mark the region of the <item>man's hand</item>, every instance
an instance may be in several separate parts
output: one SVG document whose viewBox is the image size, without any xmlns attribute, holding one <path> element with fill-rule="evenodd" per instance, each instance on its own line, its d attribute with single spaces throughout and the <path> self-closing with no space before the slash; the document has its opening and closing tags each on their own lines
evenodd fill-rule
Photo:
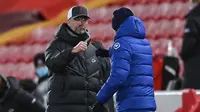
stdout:
<svg viewBox="0 0 200 112">
<path fill-rule="evenodd" d="M 85 51 L 87 48 L 87 43 L 83 41 L 80 42 L 72 49 L 72 53 L 77 53 Z"/>
</svg>

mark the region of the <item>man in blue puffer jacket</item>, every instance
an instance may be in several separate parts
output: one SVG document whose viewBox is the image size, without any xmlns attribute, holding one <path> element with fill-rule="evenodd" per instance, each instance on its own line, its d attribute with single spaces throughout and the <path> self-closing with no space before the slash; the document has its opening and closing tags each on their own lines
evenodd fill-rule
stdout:
<svg viewBox="0 0 200 112">
<path fill-rule="evenodd" d="M 112 97 L 115 92 L 116 94 L 117 108 L 117 112 L 154 112 L 156 109 L 156 105 L 154 95 L 154 83 L 153 79 L 152 58 L 152 49 L 147 39 L 145 39 L 146 33 L 145 28 L 143 22 L 139 18 L 135 17 L 130 9 L 125 8 L 121 8 L 113 12 L 112 27 L 116 31 L 116 35 L 114 39 L 114 43 L 110 49 L 109 55 L 110 53 L 112 67 L 109 79 L 107 81 L 104 85 L 99 92 L 97 96 L 98 102 L 95 106 L 93 110 L 95 112 L 97 107 L 99 107 L 108 101 Z"/>
</svg>

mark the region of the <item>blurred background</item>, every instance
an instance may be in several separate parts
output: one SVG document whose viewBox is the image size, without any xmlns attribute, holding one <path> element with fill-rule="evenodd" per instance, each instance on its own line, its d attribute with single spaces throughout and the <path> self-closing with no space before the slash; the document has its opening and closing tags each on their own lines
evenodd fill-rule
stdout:
<svg viewBox="0 0 200 112">
<path fill-rule="evenodd" d="M 184 71 L 183 62 L 179 55 L 181 49 L 185 24 L 186 22 L 185 17 L 192 7 L 194 5 L 188 0 L 50 0 L 0 0 L 0 68 L 0 72 L 6 76 L 13 76 L 20 80 L 26 79 L 37 80 L 37 76 L 35 74 L 35 68 L 33 62 L 33 58 L 37 53 L 44 52 L 49 42 L 54 39 L 54 33 L 59 24 L 66 22 L 68 9 L 75 5 L 83 5 L 88 8 L 90 17 L 88 28 L 91 34 L 92 41 L 101 41 L 108 50 L 111 45 L 115 34 L 111 27 L 112 12 L 121 7 L 127 7 L 131 9 L 136 16 L 142 19 L 145 25 L 147 33 L 147 37 L 153 49 L 153 53 L 154 81 L 157 98 L 158 106 L 158 112 L 172 112 L 182 105 L 182 92 L 177 91 L 173 94 L 172 90 L 181 90 L 181 83 Z M 165 101 L 171 100 L 169 104 L 164 104 Z M 164 111 L 163 107 L 168 109 Z"/>
</svg>

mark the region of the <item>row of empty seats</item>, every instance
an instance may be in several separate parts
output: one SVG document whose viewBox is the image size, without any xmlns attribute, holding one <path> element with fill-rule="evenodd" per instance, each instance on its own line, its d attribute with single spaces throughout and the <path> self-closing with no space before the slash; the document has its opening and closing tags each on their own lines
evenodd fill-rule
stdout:
<svg viewBox="0 0 200 112">
<path fill-rule="evenodd" d="M 33 63 L 27 63 L 29 64 L 25 63 L 18 63 L 16 64 L 12 63 L 9 63 L 5 64 L 0 64 L 0 72 L 1 74 L 5 74 L 7 76 L 13 76 L 18 78 L 19 79 L 24 79 L 29 78 L 27 79 L 32 79 L 36 76 L 34 74 L 35 72 L 35 71 Z"/>
<path fill-rule="evenodd" d="M 42 45 L 38 44 L 34 44 L 36 45 L 25 45 L 17 46 L 1 47 L 0 50 L 0 64 L 9 63 L 20 63 L 18 62 L 30 63 L 32 61 L 35 54 L 40 52 L 44 52 L 47 46 L 47 44 Z M 164 55 L 166 54 L 168 39 L 164 38 L 162 38 L 157 40 L 151 39 L 149 40 L 154 52 L 154 54 Z M 179 52 L 182 44 L 182 38 L 177 38 L 179 37 L 172 39 L 174 44 L 174 47 L 177 48 L 177 49 Z M 103 43 L 105 47 L 105 48 L 109 49 L 111 46 L 113 42 L 113 40 L 107 40 L 109 41 L 104 41 Z"/>
<path fill-rule="evenodd" d="M 15 46 L 11 46 L 1 47 L 0 50 L 1 51 L 0 54 L 0 63 L 6 63 L 10 62 L 15 63 L 20 62 L 24 62 L 28 63 L 32 61 L 35 54 L 39 53 L 40 52 L 44 52 L 47 45 L 46 44 L 42 45 L 34 44 L 36 45 L 29 45 Z"/>
<path fill-rule="evenodd" d="M 16 77 L 20 79 L 29 78 L 33 78 L 35 77 L 34 72 L 35 71 L 33 63 L 31 62 L 35 54 L 42 51 L 46 48 L 46 45 L 42 46 L 40 45 L 35 45 L 33 46 L 11 46 L 7 48 L 2 47 L 1 49 L 0 47 L 0 51 L 2 51 L 0 55 L 1 59 L 0 64 L 0 70 L 2 74 L 7 74 L 8 76 L 12 76 Z M 163 39 L 165 38 L 157 40 L 151 39 L 149 41 L 150 43 L 154 52 L 153 51 L 153 55 L 162 56 L 167 54 L 167 47 L 168 39 Z M 173 46 L 179 51 L 180 51 L 182 43 L 182 39 L 180 38 L 174 38 L 172 39 L 173 43 Z M 104 42 L 104 46 L 108 49 L 112 46 L 113 41 L 109 40 L 111 41 L 108 41 Z M 12 53 L 9 52 L 12 51 Z"/>
<path fill-rule="evenodd" d="M 176 1 L 181 2 L 187 2 L 190 0 L 128 0 L 124 3 L 129 4 L 135 5 L 138 4 L 147 4 L 154 3 L 158 4 L 166 2 L 169 3 L 178 2 Z"/>
<path fill-rule="evenodd" d="M 54 34 L 56 31 L 57 27 L 51 27 L 49 28 L 40 28 L 35 30 L 29 35 L 27 36 L 29 36 L 27 40 L 22 43 L 22 44 L 31 45 L 39 44 L 43 45 L 44 44 L 48 44 L 50 41 L 54 40 L 55 36 L 54 38 Z M 109 40 L 112 39 L 112 41 L 115 34 L 114 30 L 112 29 L 111 24 L 103 24 L 99 23 L 101 24 L 94 24 L 88 25 L 88 29 L 91 36 L 92 40 L 99 41 Z"/>
<path fill-rule="evenodd" d="M 176 37 L 182 37 L 184 30 L 185 20 L 177 19 L 172 20 L 168 20 L 162 19 L 163 20 L 155 21 L 154 20 L 144 21 L 147 33 L 146 37 L 149 39 L 163 38 Z M 88 29 L 91 35 L 92 40 L 100 41 L 103 42 L 109 40 L 113 40 L 114 36 L 115 36 L 115 32 L 112 28 L 110 23 L 100 23 L 98 24 L 90 24 L 88 25 Z M 28 40 L 23 43 L 27 44 L 46 44 L 53 40 L 54 38 L 54 34 L 56 30 L 56 27 L 52 27 L 50 28 L 41 28 L 37 29 L 30 35 Z"/>
<path fill-rule="evenodd" d="M 54 36 L 57 29 L 57 27 L 43 27 L 35 29 L 32 33 L 27 36 L 29 36 L 28 39 L 22 44 L 44 44 L 48 43 L 53 40 L 54 40 L 55 37 Z"/>
<path fill-rule="evenodd" d="M 168 20 L 154 21 L 146 21 L 144 22 L 146 29 L 147 34 L 147 38 L 151 39 L 160 38 L 178 37 L 182 37 L 184 32 L 185 20 L 176 19 L 172 21 Z"/>
<path fill-rule="evenodd" d="M 148 21 L 144 21 L 144 22 L 146 29 L 146 33 L 147 31 L 146 37 L 149 39 L 165 38 L 174 37 L 182 37 L 184 32 L 185 20 L 175 19 L 173 20 L 166 20 L 154 21 L 152 20 Z M 88 27 L 91 34 L 92 39 L 97 40 L 103 41 L 108 40 L 113 40 L 113 38 L 115 34 L 114 29 L 113 31 L 110 24 L 96 24 L 92 25 L 92 24 Z"/>
<path fill-rule="evenodd" d="M 122 6 L 124 7 L 127 7 L 131 9 L 133 11 L 134 15 L 142 19 L 143 20 L 152 20 L 169 19 L 176 19 L 176 18 L 180 19 L 184 19 L 185 15 L 188 13 L 190 6 L 189 2 L 179 2 L 169 3 L 165 2 L 167 3 L 157 4 L 137 5 L 133 6 L 129 5 Z M 104 22 L 106 23 L 111 21 L 113 13 L 113 11 L 121 7 L 121 6 L 112 6 L 110 7 L 102 7 L 92 10 L 90 10 L 90 14 L 91 18 L 89 22 L 94 24 L 96 23 L 100 23 Z"/>
<path fill-rule="evenodd" d="M 156 55 L 161 56 L 167 55 L 168 41 L 170 39 L 160 38 L 162 39 L 154 40 L 153 39 L 149 40 L 149 41 L 153 50 L 153 55 L 156 56 Z M 175 38 L 172 38 L 173 47 L 177 50 L 177 53 L 179 53 L 181 49 L 182 45 L 182 38 L 178 37 L 173 37 Z"/>
</svg>

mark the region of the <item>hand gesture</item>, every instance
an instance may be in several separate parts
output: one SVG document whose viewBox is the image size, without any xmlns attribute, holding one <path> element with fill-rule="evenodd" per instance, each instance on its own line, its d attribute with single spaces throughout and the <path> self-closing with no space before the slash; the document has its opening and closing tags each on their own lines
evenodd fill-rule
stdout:
<svg viewBox="0 0 200 112">
<path fill-rule="evenodd" d="M 85 51 L 87 48 L 87 43 L 83 41 L 80 42 L 72 49 L 72 53 L 77 53 Z"/>
</svg>

